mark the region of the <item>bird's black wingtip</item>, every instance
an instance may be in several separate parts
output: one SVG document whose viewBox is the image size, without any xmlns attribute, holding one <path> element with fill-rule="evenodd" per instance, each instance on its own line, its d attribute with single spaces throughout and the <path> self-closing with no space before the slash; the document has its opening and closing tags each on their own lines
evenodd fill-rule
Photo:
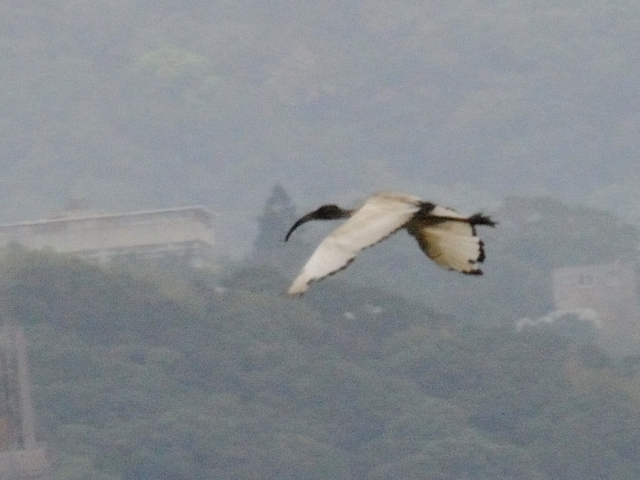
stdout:
<svg viewBox="0 0 640 480">
<path fill-rule="evenodd" d="M 478 269 L 474 269 L 472 270 L 461 272 L 466 275 L 480 276 L 484 274 L 482 270 Z"/>
<path fill-rule="evenodd" d="M 499 223 L 494 221 L 488 216 L 481 213 L 477 213 L 468 218 L 470 224 L 475 226 L 476 225 L 483 225 L 487 226 L 494 227 Z"/>
</svg>

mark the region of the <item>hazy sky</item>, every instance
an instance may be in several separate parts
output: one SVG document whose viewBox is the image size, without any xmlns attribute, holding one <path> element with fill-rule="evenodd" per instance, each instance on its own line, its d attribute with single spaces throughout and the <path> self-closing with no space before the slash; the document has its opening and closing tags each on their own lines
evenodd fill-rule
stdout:
<svg viewBox="0 0 640 480">
<path fill-rule="evenodd" d="M 264 4 L 247 0 L 236 2 L 72 2 L 12 4 L 2 8 L 0 116 L 0 158 L 5 169 L 0 183 L 7 199 L 0 208 L 0 219 L 5 222 L 43 217 L 72 197 L 84 197 L 97 209 L 124 210 L 203 204 L 218 213 L 219 238 L 224 251 L 236 255 L 247 250 L 255 232 L 255 219 L 275 182 L 282 184 L 302 211 L 326 201 L 353 202 L 380 188 L 392 188 L 465 209 L 490 208 L 508 194 L 549 195 L 572 201 L 591 202 L 638 222 L 640 205 L 640 170 L 638 166 L 640 119 L 639 6 L 632 2 L 484 2 L 352 1 L 307 2 L 277 1 Z"/>
</svg>

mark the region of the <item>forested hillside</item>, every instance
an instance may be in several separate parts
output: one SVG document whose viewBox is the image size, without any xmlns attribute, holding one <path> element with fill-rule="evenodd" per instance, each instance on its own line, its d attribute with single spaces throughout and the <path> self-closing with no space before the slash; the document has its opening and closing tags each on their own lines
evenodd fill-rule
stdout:
<svg viewBox="0 0 640 480">
<path fill-rule="evenodd" d="M 596 211 L 572 208 L 547 199 L 512 199 L 500 214 L 502 234 L 487 244 L 496 260 L 490 271 L 473 285 L 445 279 L 463 277 L 421 265 L 423 299 L 413 301 L 373 285 L 353 284 L 353 278 L 392 269 L 383 257 L 365 259 L 382 265 L 327 279 L 300 300 L 282 296 L 296 260 L 308 247 L 302 239 L 283 252 L 278 225 L 293 214 L 284 191 L 276 188 L 262 215 L 260 233 L 251 256 L 240 264 L 228 265 L 215 272 L 193 271 L 179 276 L 167 271 L 103 267 L 49 252 L 7 251 L 0 262 L 0 319 L 26 327 L 40 437 L 48 444 L 57 480 L 206 480 L 230 479 L 459 480 L 628 480 L 640 477 L 640 370 L 635 357 L 613 359 L 591 342 L 594 337 L 552 327 L 516 331 L 513 325 L 517 313 L 544 309 L 548 284 L 541 279 L 551 266 L 585 259 L 595 246 L 605 259 L 619 258 L 637 245 L 637 232 Z M 594 227 L 578 247 L 573 226 L 584 222 Z M 617 241 L 600 245 L 604 225 Z M 500 292 L 496 286 L 503 275 L 512 288 Z M 492 308 L 497 326 L 487 327 Z M 564 248 L 546 250 L 550 243 Z M 433 307 L 439 295 L 446 299 Z"/>
<path fill-rule="evenodd" d="M 0 223 L 39 218 L 57 210 L 68 198 L 84 198 L 97 210 L 126 210 L 202 203 L 214 211 L 219 252 L 229 258 L 216 272 L 173 272 L 98 266 L 50 252 L 5 251 L 0 260 L 0 320 L 26 327 L 39 431 L 48 446 L 58 480 L 325 480 L 635 480 L 640 478 L 640 373 L 636 357 L 619 358 L 593 345 L 594 331 L 550 326 L 516 332 L 517 319 L 546 315 L 553 309 L 549 274 L 558 266 L 628 260 L 638 255 L 638 230 L 619 218 L 640 226 L 640 93 L 640 4 L 629 0 L 593 2 L 557 1 L 280 0 L 78 1 L 21 0 L 0 2 L 0 188 L 3 193 Z M 428 262 L 409 237 L 400 234 L 366 252 L 347 270 L 317 285 L 302 299 L 287 299 L 281 293 L 330 226 L 306 225 L 285 245 L 281 238 L 296 216 L 329 201 L 347 205 L 378 188 L 398 189 L 471 213 L 482 209 L 500 222 L 498 229 L 481 231 L 486 247 L 485 277 L 475 279 L 445 272 Z"/>
<path fill-rule="evenodd" d="M 87 198 L 95 208 L 130 209 L 201 203 L 218 212 L 222 246 L 236 256 L 247 251 L 259 208 L 274 182 L 280 181 L 302 205 L 312 205 L 321 200 L 354 200 L 376 188 L 397 188 L 465 208 L 485 207 L 513 193 L 546 194 L 603 205 L 640 222 L 639 143 L 639 4 L 631 0 L 531 2 L 342 0 L 190 1 L 97 0 L 93 2 L 28 0 L 0 5 L 0 160 L 4 198 L 0 218 L 5 221 L 37 218 L 56 209 L 70 196 Z"/>
</svg>

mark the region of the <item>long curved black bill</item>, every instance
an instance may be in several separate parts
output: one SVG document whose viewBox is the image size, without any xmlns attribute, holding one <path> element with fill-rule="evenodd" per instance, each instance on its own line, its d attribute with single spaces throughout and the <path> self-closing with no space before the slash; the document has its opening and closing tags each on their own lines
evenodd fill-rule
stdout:
<svg viewBox="0 0 640 480">
<path fill-rule="evenodd" d="M 301 225 L 313 219 L 314 218 L 311 214 L 307 214 L 295 222 L 286 235 L 285 239 L 285 243 L 288 240 L 290 236 L 293 232 L 295 230 Z"/>
</svg>

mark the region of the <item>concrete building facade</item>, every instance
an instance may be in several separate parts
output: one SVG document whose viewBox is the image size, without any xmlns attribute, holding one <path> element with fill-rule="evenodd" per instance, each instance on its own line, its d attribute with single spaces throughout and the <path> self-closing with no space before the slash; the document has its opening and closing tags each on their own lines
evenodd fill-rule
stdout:
<svg viewBox="0 0 640 480">
<path fill-rule="evenodd" d="M 556 269 L 553 274 L 553 289 L 556 308 L 560 310 L 585 309 L 591 309 L 598 313 L 602 324 L 602 333 L 603 337 L 623 338 L 631 344 L 635 343 L 640 346 L 640 292 L 639 269 L 635 262 L 620 262 L 610 264 L 574 266 Z"/>
<path fill-rule="evenodd" d="M 0 225 L 0 248 L 15 244 L 31 249 L 49 248 L 60 253 L 68 253 L 104 261 L 133 256 L 141 258 L 155 258 L 172 255 L 185 258 L 195 266 L 202 266 L 212 262 L 214 245 L 213 214 L 201 205 L 168 209 L 140 211 L 116 214 L 94 213 L 83 210 L 69 210 L 59 217 L 10 224 Z"/>
</svg>

